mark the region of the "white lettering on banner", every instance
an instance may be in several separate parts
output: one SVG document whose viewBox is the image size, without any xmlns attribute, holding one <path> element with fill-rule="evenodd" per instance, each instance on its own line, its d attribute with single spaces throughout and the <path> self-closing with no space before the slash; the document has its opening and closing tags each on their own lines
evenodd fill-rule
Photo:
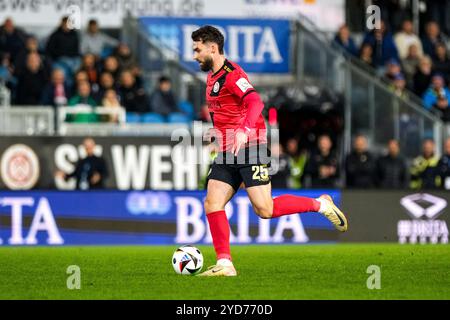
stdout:
<svg viewBox="0 0 450 320">
<path fill-rule="evenodd" d="M 39 231 L 46 231 L 48 235 L 47 242 L 49 244 L 57 245 L 65 243 L 60 234 L 54 218 L 53 213 L 49 204 L 48 199 L 44 197 L 39 199 L 30 228 L 29 232 L 25 240 L 23 239 L 22 230 L 22 226 L 23 206 L 34 206 L 34 199 L 30 197 L 7 197 L 3 198 L 0 198 L 0 206 L 11 206 L 11 237 L 9 240 L 9 244 L 14 245 L 23 245 L 21 244 L 33 245 L 38 243 L 36 236 Z M 0 239 L 0 245 L 2 242 Z"/>
<path fill-rule="evenodd" d="M 263 63 L 266 57 L 272 63 L 280 63 L 284 62 L 274 35 L 274 31 L 271 27 L 249 26 L 228 26 L 226 30 L 218 26 L 214 26 L 217 28 L 223 33 L 226 39 L 225 48 L 226 54 L 232 61 L 236 62 Z M 192 50 L 192 44 L 191 35 L 193 31 L 200 27 L 199 25 L 183 25 L 182 29 L 184 40 L 184 46 L 182 56 L 184 61 L 192 61 L 193 57 Z M 242 34 L 243 38 L 244 48 L 244 55 L 240 56 L 239 38 Z M 258 35 L 262 35 L 256 44 L 255 40 Z"/>
<path fill-rule="evenodd" d="M 145 188 L 145 186 L 147 175 L 147 171 L 149 167 L 150 147 L 143 145 L 139 147 L 139 153 L 136 146 L 132 145 L 127 145 L 123 151 L 123 146 L 119 145 L 113 145 L 111 149 L 114 170 L 118 189 L 123 190 L 131 189 L 141 190 Z"/>
<path fill-rule="evenodd" d="M 236 197 L 236 201 L 238 212 L 238 220 L 237 225 L 238 223 L 237 237 L 236 241 L 239 243 L 251 243 L 251 238 L 249 234 L 249 211 L 250 201 L 248 197 Z"/>
<path fill-rule="evenodd" d="M 24 198 L 4 198 L 0 200 L 0 205 L 5 206 L 11 206 L 11 237 L 8 242 L 13 245 L 18 245 L 23 244 L 22 229 L 22 206 L 33 206 L 34 202 L 33 198 L 26 197 Z"/>
<path fill-rule="evenodd" d="M 402 220 L 398 222 L 397 228 L 399 240 L 399 243 L 403 244 L 408 243 L 414 244 L 418 243 L 423 244 L 428 243 L 435 244 L 439 243 L 443 244 L 447 244 L 449 239 L 449 233 L 446 221 L 442 220 Z"/>
<path fill-rule="evenodd" d="M 198 171 L 196 167 L 191 164 L 196 164 L 197 156 L 197 150 L 195 146 L 186 146 L 178 145 L 173 148 L 172 160 L 175 162 L 173 175 L 174 187 L 175 190 L 181 190 L 186 189 L 193 190 L 198 187 Z"/>
<path fill-rule="evenodd" d="M 47 244 L 63 244 L 64 242 L 59 232 L 55 221 L 49 204 L 47 198 L 41 198 L 38 204 L 30 229 L 29 233 L 25 241 L 27 245 L 28 244 L 32 245 L 38 243 L 36 236 L 38 231 L 47 231 L 48 235 Z"/>
<path fill-rule="evenodd" d="M 163 181 L 161 176 L 165 173 L 171 173 L 172 167 L 171 161 L 163 161 L 162 157 L 170 157 L 171 153 L 171 146 L 153 146 L 151 152 L 151 157 L 150 180 L 150 185 L 152 189 L 167 190 L 171 190 L 173 187 L 171 181 Z"/>
<path fill-rule="evenodd" d="M 197 242 L 211 243 L 212 240 L 207 219 L 204 214 L 202 201 L 194 197 L 176 197 L 174 200 L 177 206 L 177 234 L 175 240 L 176 243 L 199 243 Z M 271 220 L 267 219 L 258 219 L 258 227 L 259 233 L 256 239 L 256 243 L 269 243 L 273 242 L 280 243 L 285 240 L 283 234 L 285 230 L 292 230 L 293 233 L 292 242 L 297 243 L 304 243 L 309 241 L 299 215 L 291 215 L 274 220 L 276 227 L 273 237 L 270 234 L 270 226 Z M 237 235 L 230 229 L 230 243 L 250 243 L 252 239 L 249 234 L 250 225 L 249 224 L 249 213 L 250 202 L 248 197 L 237 197 L 233 199 L 236 205 L 235 209 L 230 201 L 225 208 L 228 219 L 237 213 Z M 191 232 L 189 232 L 189 226 L 191 226 Z"/>
<path fill-rule="evenodd" d="M 177 233 L 175 241 L 177 243 L 195 243 L 201 241 L 205 234 L 205 224 L 203 220 L 203 209 L 202 204 L 197 198 L 193 197 L 176 197 L 174 200 L 177 206 Z M 193 232 L 190 235 L 188 231 L 191 224 Z"/>
<path fill-rule="evenodd" d="M 293 234 L 293 242 L 299 243 L 303 243 L 308 242 L 309 238 L 306 234 L 300 219 L 300 215 L 295 214 L 293 215 L 282 216 L 278 220 L 278 224 L 272 239 L 273 243 L 274 242 L 280 243 L 284 241 L 283 232 L 286 230 L 292 230 Z"/>
</svg>

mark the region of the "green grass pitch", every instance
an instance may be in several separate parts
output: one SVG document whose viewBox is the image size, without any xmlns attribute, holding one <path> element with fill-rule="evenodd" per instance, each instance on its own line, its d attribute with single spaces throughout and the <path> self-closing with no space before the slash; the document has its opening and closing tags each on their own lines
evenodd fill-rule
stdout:
<svg viewBox="0 0 450 320">
<path fill-rule="evenodd" d="M 176 275 L 171 264 L 171 256 L 177 246 L 162 246 L 58 247 L 0 247 L 0 299 L 216 299 L 450 299 L 450 245 L 338 244 L 334 245 L 278 245 L 256 246 L 232 246 L 232 252 L 239 277 L 231 278 L 206 278 Z M 66 272 L 68 265 L 79 265 L 81 272 L 81 290 L 67 290 L 66 281 L 69 276 Z M 371 265 L 378 265 L 381 269 L 381 289 L 369 290 L 366 285 L 368 277 L 367 268 Z M 214 253 L 211 246 L 199 246 L 205 256 L 205 267 L 214 262 Z"/>
</svg>

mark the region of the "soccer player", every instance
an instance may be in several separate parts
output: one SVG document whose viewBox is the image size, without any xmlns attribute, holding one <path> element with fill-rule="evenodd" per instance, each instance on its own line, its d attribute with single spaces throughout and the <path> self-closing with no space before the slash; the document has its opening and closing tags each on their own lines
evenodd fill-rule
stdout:
<svg viewBox="0 0 450 320">
<path fill-rule="evenodd" d="M 226 59 L 223 52 L 224 38 L 219 30 L 211 26 L 203 26 L 192 33 L 194 58 L 199 64 L 202 71 L 209 72 L 207 78 L 206 99 L 213 123 L 215 132 L 214 136 L 219 145 L 220 151 L 213 164 L 207 178 L 207 194 L 204 205 L 217 257 L 217 264 L 210 267 L 200 276 L 236 276 L 237 272 L 233 266 L 229 243 L 230 229 L 224 208 L 243 182 L 256 215 L 264 219 L 271 219 L 286 215 L 308 212 L 319 212 L 331 221 L 338 231 L 347 231 L 347 218 L 334 204 L 330 195 L 323 195 L 316 199 L 289 195 L 272 198 L 270 177 L 268 173 L 269 161 L 261 156 L 261 150 L 267 149 L 267 140 L 264 120 L 261 113 L 264 105 L 256 91 L 250 83 L 246 74 L 237 64 Z"/>
</svg>

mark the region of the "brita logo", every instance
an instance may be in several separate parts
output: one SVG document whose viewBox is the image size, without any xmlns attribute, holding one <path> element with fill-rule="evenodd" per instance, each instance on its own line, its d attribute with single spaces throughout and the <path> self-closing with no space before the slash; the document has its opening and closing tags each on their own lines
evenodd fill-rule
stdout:
<svg viewBox="0 0 450 320">
<path fill-rule="evenodd" d="M 419 242 L 420 244 L 430 243 L 434 244 L 439 243 L 448 243 L 448 228 L 446 222 L 443 220 L 436 220 L 436 218 L 442 214 L 447 205 L 447 200 L 425 193 L 414 194 L 404 197 L 400 200 L 400 204 L 405 208 L 407 214 L 411 216 L 414 220 L 402 220 L 398 222 L 397 230 L 399 239 L 399 243 L 410 243 L 414 244 Z"/>
</svg>

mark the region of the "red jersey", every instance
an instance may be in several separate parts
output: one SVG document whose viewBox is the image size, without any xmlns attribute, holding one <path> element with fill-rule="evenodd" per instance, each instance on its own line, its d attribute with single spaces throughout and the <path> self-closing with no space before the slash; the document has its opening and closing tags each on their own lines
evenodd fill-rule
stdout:
<svg viewBox="0 0 450 320">
<path fill-rule="evenodd" d="M 256 91 L 250 83 L 246 74 L 238 64 L 225 60 L 223 67 L 215 73 L 210 72 L 207 77 L 206 100 L 213 124 L 217 132 L 217 137 L 220 148 L 220 151 L 230 151 L 234 142 L 234 133 L 237 129 L 242 128 L 246 117 L 248 108 L 243 102 L 243 98 L 247 95 Z M 246 146 L 252 146 L 261 143 L 267 143 L 265 122 L 263 116 L 260 114 L 255 124 L 254 128 L 244 128 L 247 130 L 252 130 L 248 137 L 249 141 Z"/>
</svg>

